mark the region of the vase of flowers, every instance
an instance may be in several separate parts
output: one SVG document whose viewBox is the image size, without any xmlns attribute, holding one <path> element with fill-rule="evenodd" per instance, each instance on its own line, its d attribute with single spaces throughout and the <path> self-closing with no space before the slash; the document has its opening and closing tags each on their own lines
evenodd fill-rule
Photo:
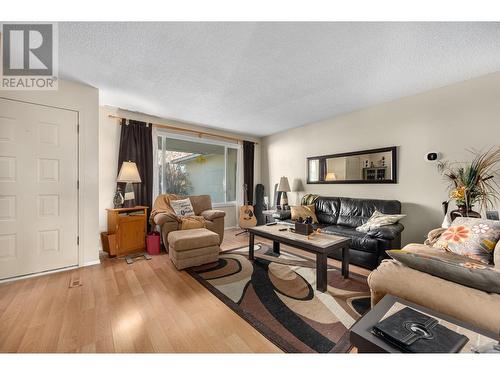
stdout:
<svg viewBox="0 0 500 375">
<path fill-rule="evenodd" d="M 474 156 L 471 162 L 453 162 L 443 161 L 438 164 L 438 168 L 440 172 L 449 182 L 449 198 L 454 201 L 458 208 L 450 212 L 451 220 L 459 216 L 476 217 L 481 217 L 479 213 L 473 210 L 474 206 L 479 203 L 479 210 L 486 209 L 494 203 L 499 197 L 500 188 L 495 178 L 498 174 L 497 166 L 500 164 L 500 147 L 495 147 L 483 153 L 472 152 Z"/>
</svg>

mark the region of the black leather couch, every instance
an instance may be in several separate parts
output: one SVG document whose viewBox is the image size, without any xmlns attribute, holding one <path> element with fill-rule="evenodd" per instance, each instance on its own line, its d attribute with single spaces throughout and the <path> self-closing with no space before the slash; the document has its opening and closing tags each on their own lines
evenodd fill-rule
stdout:
<svg viewBox="0 0 500 375">
<path fill-rule="evenodd" d="M 319 224 L 315 226 L 322 229 L 322 233 L 329 233 L 351 238 L 350 255 L 350 263 L 370 269 L 375 269 L 383 259 L 387 257 L 385 250 L 401 248 L 401 233 L 404 229 L 403 225 L 399 223 L 382 227 L 366 233 L 356 231 L 356 227 L 366 223 L 375 210 L 388 214 L 401 214 L 401 203 L 396 200 L 381 200 L 338 197 L 327 197 L 319 196 L 315 203 L 315 209 Z M 291 222 L 291 211 L 278 211 L 272 216 L 276 219 Z M 340 252 L 334 253 L 330 257 L 341 260 Z"/>
</svg>

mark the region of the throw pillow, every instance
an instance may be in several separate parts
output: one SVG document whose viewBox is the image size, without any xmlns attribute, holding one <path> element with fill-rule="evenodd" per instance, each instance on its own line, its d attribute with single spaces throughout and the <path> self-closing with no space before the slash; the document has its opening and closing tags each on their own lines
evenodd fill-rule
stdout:
<svg viewBox="0 0 500 375">
<path fill-rule="evenodd" d="M 434 243 L 433 247 L 444 249 L 450 252 L 468 257 L 482 262 L 488 264 L 492 263 L 493 259 L 493 251 L 500 238 L 500 221 L 495 221 L 491 220 L 465 217 L 458 217 L 453 221 L 452 226 L 442 233 L 438 240 Z"/>
<path fill-rule="evenodd" d="M 493 258 L 493 262 L 495 265 L 495 267 L 500 269 L 500 239 L 498 243 L 497 241 L 497 244 L 494 250 Z"/>
<path fill-rule="evenodd" d="M 406 216 L 405 214 L 384 214 L 378 211 L 375 211 L 366 223 L 356 228 L 357 231 L 368 233 L 371 230 L 379 228 L 383 226 L 394 224 Z"/>
<path fill-rule="evenodd" d="M 313 223 L 318 223 L 318 221 L 315 212 L 315 206 L 313 205 L 305 205 L 301 206 L 291 206 L 291 220 L 298 220 L 300 217 L 305 220 L 308 217 L 312 217 Z"/>
<path fill-rule="evenodd" d="M 187 199 L 182 199 L 170 201 L 170 204 L 176 215 L 181 217 L 190 216 L 194 216 L 194 211 L 191 202 L 189 198 L 185 198 Z"/>
<path fill-rule="evenodd" d="M 481 262 L 459 255 L 443 251 L 429 247 L 435 251 L 426 251 L 425 254 L 412 252 L 404 250 L 392 250 L 386 251 L 390 257 L 402 263 L 406 266 L 432 275 L 447 280 L 487 292 L 496 293 L 500 293 L 500 270 L 491 266 L 486 265 Z"/>
</svg>

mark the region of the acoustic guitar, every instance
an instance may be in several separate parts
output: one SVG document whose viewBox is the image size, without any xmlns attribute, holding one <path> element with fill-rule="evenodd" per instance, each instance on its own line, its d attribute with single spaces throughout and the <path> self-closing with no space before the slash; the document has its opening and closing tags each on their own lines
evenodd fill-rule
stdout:
<svg viewBox="0 0 500 375">
<path fill-rule="evenodd" d="M 248 188 L 246 183 L 244 186 L 244 205 L 240 207 L 239 222 L 239 226 L 242 228 L 246 228 L 253 227 L 257 225 L 257 220 L 254 213 L 254 208 L 252 205 L 246 204 L 248 203 L 247 196 L 247 190 Z"/>
</svg>

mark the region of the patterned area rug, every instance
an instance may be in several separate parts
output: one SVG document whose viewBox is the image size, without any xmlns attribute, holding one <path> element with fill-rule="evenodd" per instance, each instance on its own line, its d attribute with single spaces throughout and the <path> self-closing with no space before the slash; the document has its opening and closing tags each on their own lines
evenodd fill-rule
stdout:
<svg viewBox="0 0 500 375">
<path fill-rule="evenodd" d="M 218 262 L 189 269 L 188 272 L 227 305 L 245 319 L 271 341 L 286 352 L 316 352 L 320 353 L 337 352 L 347 352 L 351 347 L 348 337 L 348 330 L 360 316 L 370 309 L 370 295 L 365 276 L 350 272 L 350 279 L 343 279 L 339 268 L 329 266 L 328 275 L 328 289 L 326 293 L 317 292 L 316 288 L 315 261 L 282 251 L 280 257 L 273 253 L 271 248 L 266 245 L 255 244 L 255 262 L 248 261 L 248 246 L 223 252 Z"/>
</svg>

